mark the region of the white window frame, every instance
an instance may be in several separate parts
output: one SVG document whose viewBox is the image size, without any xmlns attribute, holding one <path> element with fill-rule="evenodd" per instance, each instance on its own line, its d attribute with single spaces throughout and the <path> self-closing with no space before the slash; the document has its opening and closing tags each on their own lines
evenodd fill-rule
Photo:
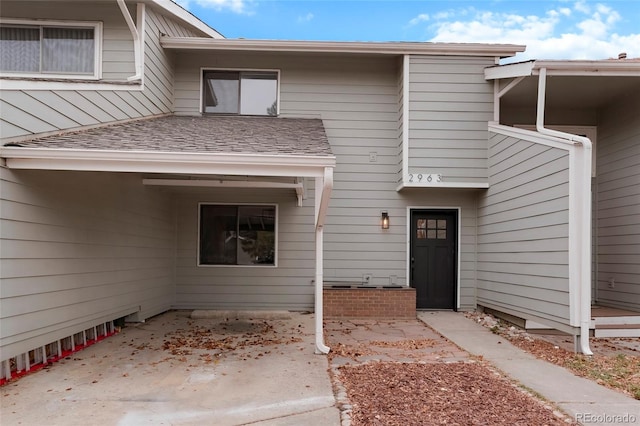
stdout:
<svg viewBox="0 0 640 426">
<path fill-rule="evenodd" d="M 198 267 L 215 268 L 278 268 L 278 240 L 279 228 L 278 224 L 279 220 L 279 206 L 275 203 L 230 203 L 208 202 L 199 202 L 197 207 L 198 211 L 197 232 L 197 252 L 196 263 Z M 274 230 L 274 265 L 264 265 L 260 264 L 244 265 L 208 264 L 204 264 L 200 263 L 200 255 L 201 221 L 201 208 L 203 205 L 226 206 L 261 206 L 272 207 L 275 209 Z"/>
<path fill-rule="evenodd" d="M 204 71 L 215 71 L 238 72 L 274 72 L 277 74 L 276 89 L 276 116 L 280 116 L 280 89 L 281 69 L 242 68 L 222 68 L 200 67 L 199 98 L 199 112 L 202 114 L 210 114 L 215 115 L 215 113 L 206 113 L 204 110 Z M 242 114 L 234 114 L 232 115 L 242 116 Z M 224 115 L 223 113 L 218 115 Z"/>
<path fill-rule="evenodd" d="M 64 74 L 41 72 L 43 73 L 12 72 L 0 71 L 0 77 L 34 78 L 37 79 L 58 79 L 89 80 L 100 80 L 102 77 L 102 51 L 103 29 L 103 23 L 99 21 L 74 21 L 40 20 L 13 19 L 1 18 L 0 24 L 13 25 L 19 25 L 35 27 L 46 27 L 51 26 L 58 27 L 85 28 L 89 27 L 94 29 L 94 71 L 93 75 L 83 74 Z"/>
</svg>

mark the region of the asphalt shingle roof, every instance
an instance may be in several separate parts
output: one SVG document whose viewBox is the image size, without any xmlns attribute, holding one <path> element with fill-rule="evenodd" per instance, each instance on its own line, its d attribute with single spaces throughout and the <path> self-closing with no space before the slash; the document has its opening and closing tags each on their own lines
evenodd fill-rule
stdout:
<svg viewBox="0 0 640 426">
<path fill-rule="evenodd" d="M 104 150 L 124 150 L 170 152 L 237 153 L 279 155 L 333 156 L 321 119 L 316 119 L 234 116 L 165 116 L 157 118 L 140 120 L 74 132 L 64 133 L 16 143 L 10 145 L 32 148 Z"/>
</svg>

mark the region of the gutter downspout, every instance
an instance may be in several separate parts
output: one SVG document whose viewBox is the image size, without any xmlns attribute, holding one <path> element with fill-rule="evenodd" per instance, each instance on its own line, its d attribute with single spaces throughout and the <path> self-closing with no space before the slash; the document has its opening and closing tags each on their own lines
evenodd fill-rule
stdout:
<svg viewBox="0 0 640 426">
<path fill-rule="evenodd" d="M 141 46 L 140 44 L 141 38 L 131 15 L 125 3 L 125 0 L 117 0 L 117 3 L 132 35 L 134 48 L 134 54 L 135 68 L 136 74 L 127 78 L 128 82 L 129 81 L 141 80 L 142 76 Z"/>
<path fill-rule="evenodd" d="M 315 220 L 316 263 L 315 286 L 315 342 L 317 354 L 327 354 L 330 350 L 329 346 L 325 346 L 323 332 L 323 232 L 324 223 L 333 186 L 333 168 L 325 166 L 323 179 L 319 178 L 315 178 Z"/>
<path fill-rule="evenodd" d="M 590 189 L 591 171 L 591 161 L 592 143 L 588 138 L 580 136 L 545 128 L 544 122 L 547 68 L 540 68 L 539 73 L 536 129 L 539 133 L 568 140 L 582 147 L 582 161 L 577 161 L 573 163 L 576 167 L 574 178 L 578 180 L 575 186 L 575 195 L 578 199 L 573 201 L 572 205 L 574 212 L 571 214 L 580 219 L 579 226 L 575 235 L 578 239 L 578 247 L 580 247 L 580 261 L 578 271 L 578 292 L 580 323 L 580 351 L 586 355 L 593 355 L 589 343 L 589 335 L 591 311 L 591 283 L 585 278 L 589 276 L 591 257 L 591 243 L 590 239 L 591 231 L 591 190 L 587 191 L 586 184 Z"/>
</svg>

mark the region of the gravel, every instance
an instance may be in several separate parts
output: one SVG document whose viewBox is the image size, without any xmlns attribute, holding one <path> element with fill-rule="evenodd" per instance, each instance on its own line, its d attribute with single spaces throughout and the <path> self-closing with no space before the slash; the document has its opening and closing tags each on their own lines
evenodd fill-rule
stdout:
<svg viewBox="0 0 640 426">
<path fill-rule="evenodd" d="M 365 425 L 516 425 L 564 425 L 569 424 L 550 406 L 542 403 L 514 385 L 499 374 L 478 363 L 431 363 L 427 364 L 382 362 L 364 365 L 340 367 L 339 379 L 345 387 L 352 407 L 351 422 L 352 426 Z"/>
<path fill-rule="evenodd" d="M 556 425 L 576 424 L 573 420 L 540 397 L 519 386 L 481 358 L 471 356 L 422 323 L 415 321 L 361 321 L 327 322 L 329 342 L 332 350 L 329 356 L 337 401 L 342 413 L 342 426 L 401 425 Z"/>
</svg>

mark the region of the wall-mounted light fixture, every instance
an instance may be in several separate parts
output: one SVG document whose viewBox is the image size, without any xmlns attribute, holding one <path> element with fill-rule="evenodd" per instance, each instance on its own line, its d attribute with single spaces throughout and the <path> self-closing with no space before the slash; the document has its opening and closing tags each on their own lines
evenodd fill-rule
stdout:
<svg viewBox="0 0 640 426">
<path fill-rule="evenodd" d="M 381 228 L 384 229 L 389 229 L 389 216 L 387 211 L 382 211 L 381 216 Z"/>
</svg>

